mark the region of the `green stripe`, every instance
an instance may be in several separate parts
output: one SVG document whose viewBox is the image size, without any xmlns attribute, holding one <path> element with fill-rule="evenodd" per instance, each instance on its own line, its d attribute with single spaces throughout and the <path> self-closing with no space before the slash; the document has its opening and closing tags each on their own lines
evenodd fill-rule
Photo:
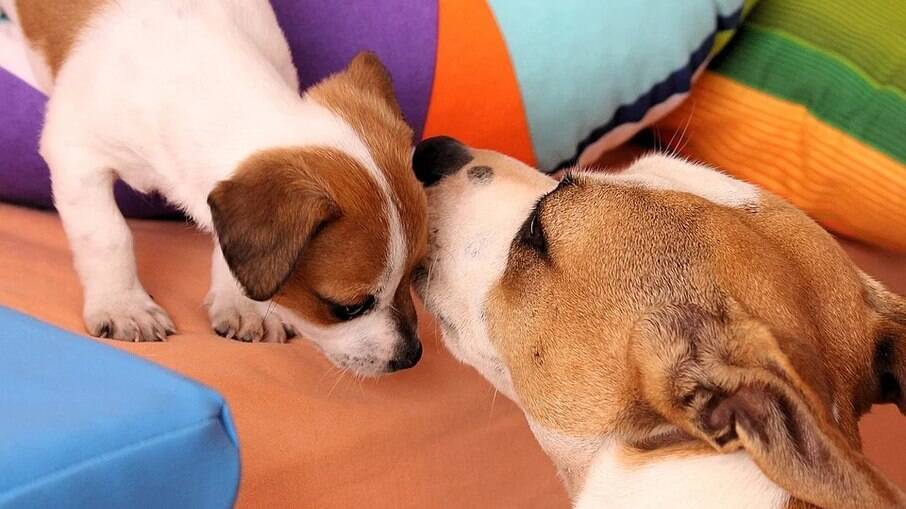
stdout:
<svg viewBox="0 0 906 509">
<path fill-rule="evenodd" d="M 906 0 L 762 0 L 747 20 L 751 25 L 795 36 L 842 59 L 855 63 L 877 81 L 906 91 Z"/>
<path fill-rule="evenodd" d="M 873 146 L 902 162 L 906 162 L 906 102 L 899 92 L 886 87 L 878 88 L 868 79 L 843 62 L 813 48 L 807 47 L 779 34 L 744 24 L 737 34 L 733 45 L 715 65 L 714 70 L 723 75 L 780 98 L 803 105 L 816 117 Z"/>
</svg>

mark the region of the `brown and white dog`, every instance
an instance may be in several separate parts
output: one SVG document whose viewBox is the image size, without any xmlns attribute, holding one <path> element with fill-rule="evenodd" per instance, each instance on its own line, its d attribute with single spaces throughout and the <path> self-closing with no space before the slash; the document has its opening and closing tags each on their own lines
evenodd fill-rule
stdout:
<svg viewBox="0 0 906 509">
<path fill-rule="evenodd" d="M 365 376 L 414 366 L 421 352 L 409 288 L 410 273 L 425 250 L 425 195 L 410 169 L 412 132 L 403 119 L 386 69 L 372 54 L 359 54 L 345 70 L 326 79 L 302 96 L 287 45 L 268 0 L 226 0 L 208 3 L 191 0 L 0 0 L 29 41 L 36 77 L 50 95 L 40 149 L 51 170 L 55 200 L 67 234 L 84 291 L 84 321 L 90 334 L 126 340 L 160 340 L 175 329 L 168 315 L 149 296 L 137 277 L 130 232 L 113 199 L 112 184 L 117 177 L 143 192 L 159 192 L 220 240 L 213 253 L 212 282 L 207 301 L 212 328 L 222 335 L 246 341 L 283 339 L 296 330 L 318 345 L 334 363 Z"/>
<path fill-rule="evenodd" d="M 429 256 L 415 278 L 417 289 L 440 322 L 445 343 L 455 356 L 472 366 L 522 408 L 537 439 L 556 464 L 577 508 L 781 508 L 785 507 L 870 508 L 904 507 L 904 494 L 861 455 L 857 421 L 874 403 L 895 403 L 906 410 L 902 384 L 906 377 L 906 302 L 855 268 L 833 238 L 797 209 L 769 193 L 705 167 L 659 155 L 644 157 L 620 174 L 573 173 L 559 182 L 499 153 L 468 148 L 449 138 L 432 138 L 416 146 L 413 168 L 427 187 L 429 210 Z"/>
</svg>

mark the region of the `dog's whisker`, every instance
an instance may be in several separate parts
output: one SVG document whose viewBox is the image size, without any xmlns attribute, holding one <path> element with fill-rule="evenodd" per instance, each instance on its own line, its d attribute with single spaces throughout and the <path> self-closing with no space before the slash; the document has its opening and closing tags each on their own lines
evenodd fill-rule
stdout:
<svg viewBox="0 0 906 509">
<path fill-rule="evenodd" d="M 322 374 L 318 381 L 317 385 L 320 386 L 320 385 L 328 375 L 333 375 L 339 372 L 339 368 L 331 365 L 327 369 L 323 370 Z"/>
<path fill-rule="evenodd" d="M 488 423 L 490 424 L 493 414 L 493 412 L 495 405 L 498 393 L 499 392 L 496 386 L 494 386 L 493 389 L 493 393 L 489 411 L 488 418 Z"/>
<path fill-rule="evenodd" d="M 692 101 L 690 114 L 683 131 L 681 138 L 682 146 L 677 149 L 675 155 L 679 156 L 688 144 L 690 139 L 686 136 L 687 130 L 690 124 L 695 111 L 696 102 Z"/>
<path fill-rule="evenodd" d="M 665 154 L 669 156 L 672 150 L 675 139 L 680 130 L 676 129 L 672 133 L 670 138 L 666 145 L 662 149 Z"/>
<path fill-rule="evenodd" d="M 682 148 L 685 148 L 684 140 L 688 128 L 695 112 L 695 102 L 693 101 L 690 108 L 690 112 L 682 128 L 679 132 L 679 136 L 676 141 L 676 145 L 673 145 L 673 138 L 671 138 L 670 156 L 675 157 L 679 155 Z M 681 143 L 683 147 L 680 147 Z"/>
<path fill-rule="evenodd" d="M 341 370 L 336 380 L 327 394 L 326 399 L 330 399 L 332 393 L 343 379 L 349 369 L 350 368 L 346 367 Z"/>
<path fill-rule="evenodd" d="M 430 294 L 430 290 L 431 284 L 433 280 L 432 275 L 438 264 L 441 256 L 446 255 L 442 251 L 439 255 L 434 257 L 428 267 L 427 272 L 427 281 L 425 287 L 425 295 Z"/>
<path fill-rule="evenodd" d="M 364 375 L 356 374 L 354 378 L 357 386 L 361 395 L 363 399 L 367 396 L 364 388 L 364 383 L 365 379 Z"/>
</svg>

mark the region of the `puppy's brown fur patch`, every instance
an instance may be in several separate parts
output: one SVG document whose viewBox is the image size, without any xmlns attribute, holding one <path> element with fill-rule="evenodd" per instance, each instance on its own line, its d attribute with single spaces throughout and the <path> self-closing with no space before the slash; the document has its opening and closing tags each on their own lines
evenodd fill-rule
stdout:
<svg viewBox="0 0 906 509">
<path fill-rule="evenodd" d="M 20 26 L 34 49 L 43 55 L 54 77 L 84 28 L 98 11 L 113 0 L 16 0 L 16 8 Z"/>
<path fill-rule="evenodd" d="M 230 180 L 220 183 L 209 198 L 223 252 L 234 273 L 251 297 L 261 300 L 273 298 L 318 323 L 327 324 L 337 321 L 329 312 L 329 302 L 355 305 L 368 295 L 385 270 L 389 238 L 389 228 L 380 191 L 366 169 L 345 153 L 330 148 L 269 149 L 250 157 Z"/>
</svg>

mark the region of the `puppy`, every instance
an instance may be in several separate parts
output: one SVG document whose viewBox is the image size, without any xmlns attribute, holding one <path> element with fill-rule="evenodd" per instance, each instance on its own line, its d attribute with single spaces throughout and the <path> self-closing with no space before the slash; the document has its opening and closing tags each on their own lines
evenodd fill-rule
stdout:
<svg viewBox="0 0 906 509">
<path fill-rule="evenodd" d="M 244 341 L 283 340 L 294 330 L 312 340 L 337 365 L 368 376 L 414 366 L 421 352 L 409 288 L 410 272 L 425 250 L 425 203 L 422 189 L 410 170 L 411 132 L 394 97 L 389 74 L 373 54 L 359 54 L 345 70 L 328 78 L 300 97 L 296 72 L 285 40 L 268 1 L 120 0 L 0 0 L 28 39 L 38 78 L 51 94 L 39 149 L 51 169 L 54 195 L 84 291 L 84 321 L 92 335 L 135 341 L 161 340 L 175 328 L 167 313 L 152 300 L 137 277 L 130 232 L 113 199 L 112 184 L 118 177 L 140 192 L 159 192 L 217 238 L 207 304 L 212 328 L 219 334 Z"/>
<path fill-rule="evenodd" d="M 906 375 L 906 302 L 858 270 L 829 235 L 794 207 L 759 188 L 685 161 L 656 155 L 644 157 L 620 174 L 575 173 L 558 182 L 501 154 L 468 148 L 449 138 L 432 138 L 416 146 L 413 168 L 427 188 L 429 208 L 429 253 L 424 269 L 416 273 L 416 288 L 441 324 L 445 344 L 456 357 L 472 366 L 522 408 L 539 442 L 556 464 L 577 508 L 789 508 L 793 507 L 862 508 L 905 507 L 904 494 L 861 455 L 857 421 L 875 403 L 894 403 L 906 411 L 902 384 Z"/>
</svg>

